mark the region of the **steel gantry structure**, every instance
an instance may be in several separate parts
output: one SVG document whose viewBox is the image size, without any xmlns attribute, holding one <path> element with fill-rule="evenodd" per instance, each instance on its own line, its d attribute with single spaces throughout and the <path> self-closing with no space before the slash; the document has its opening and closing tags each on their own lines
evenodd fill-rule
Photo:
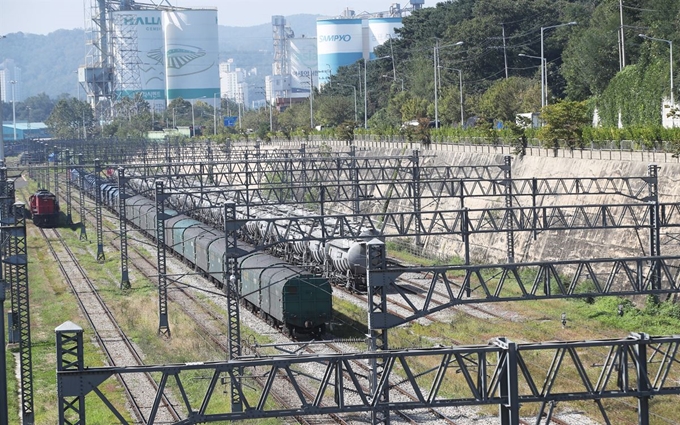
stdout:
<svg viewBox="0 0 680 425">
<path fill-rule="evenodd" d="M 652 337 L 643 333 L 631 334 L 628 338 L 593 341 L 566 341 L 518 344 L 505 338 L 495 338 L 486 345 L 414 349 L 331 355 L 284 355 L 272 357 L 244 357 L 232 361 L 132 367 L 88 367 L 84 364 L 82 328 L 69 322 L 56 328 L 57 348 L 57 379 L 61 417 L 69 419 L 60 423 L 77 423 L 85 409 L 85 395 L 95 393 L 111 409 L 116 409 L 99 388 L 113 375 L 146 372 L 159 374 L 161 383 L 153 405 L 157 407 L 163 392 L 173 387 L 182 393 L 187 383 L 184 375 L 194 370 L 211 377 L 204 387 L 204 395 L 197 403 L 183 397 L 186 416 L 176 424 L 193 424 L 223 421 L 355 412 L 369 413 L 397 409 L 406 410 L 427 407 L 441 408 L 449 406 L 498 406 L 500 425 L 519 424 L 521 406 L 537 404 L 536 420 L 552 416 L 555 405 L 560 402 L 586 400 L 596 403 L 605 423 L 612 423 L 602 402 L 609 399 L 632 399 L 637 401 L 639 425 L 649 424 L 651 398 L 680 394 L 678 365 L 676 361 L 680 337 Z M 269 376 L 267 383 L 262 389 L 251 388 L 250 393 L 240 392 L 244 408 L 240 411 L 230 411 L 229 406 L 209 402 L 221 377 L 234 381 L 241 370 L 245 376 Z M 297 407 L 283 407 L 268 402 L 274 380 L 280 375 L 286 376 L 291 395 L 300 402 Z M 370 363 L 382 360 L 385 369 L 376 385 L 369 386 L 366 377 L 352 366 L 354 362 Z M 386 399 L 381 395 L 398 386 L 413 393 L 416 400 Z M 321 371 L 319 380 L 310 380 L 306 369 L 312 363 Z M 312 382 L 316 391 L 310 397 L 301 392 L 302 384 Z M 424 364 L 432 365 L 423 371 Z"/>
<path fill-rule="evenodd" d="M 262 159 L 273 157 L 277 158 L 283 154 L 293 157 L 314 156 L 327 156 L 328 152 L 323 149 L 314 148 L 306 149 L 303 142 L 301 149 L 261 149 L 259 144 L 232 147 L 232 143 L 228 141 L 223 144 L 213 144 L 209 141 L 188 141 L 178 138 L 160 142 L 144 140 L 126 139 L 74 140 L 54 140 L 49 142 L 56 145 L 41 141 L 25 141 L 23 154 L 26 162 L 31 163 L 38 163 L 47 161 L 48 151 L 52 149 L 68 150 L 82 153 L 89 163 L 99 157 L 104 163 L 127 164 L 153 164 L 162 163 L 168 160 L 177 163 L 199 161 L 207 162 L 243 159 L 247 155 Z"/>
<path fill-rule="evenodd" d="M 159 305 L 159 325 L 158 334 L 169 338 L 171 334 L 169 325 L 168 312 L 167 287 L 166 256 L 165 231 L 165 221 L 168 217 L 165 213 L 164 202 L 166 195 L 164 192 L 164 186 L 162 181 L 157 181 L 155 187 L 156 212 L 155 216 L 156 226 L 157 257 L 158 275 Z"/>
<path fill-rule="evenodd" d="M 0 359 L 4 359 L 0 364 L 0 425 L 8 425 L 8 402 L 6 362 L 4 361 L 6 354 L 5 335 L 5 311 L 4 306 L 8 289 L 10 292 L 10 298 L 12 301 L 11 289 L 11 280 L 5 272 L 5 266 L 0 263 Z M 8 178 L 7 169 L 4 164 L 0 164 L 0 258 L 4 258 L 9 254 L 10 232 L 7 228 L 13 225 L 14 214 L 12 206 L 15 200 L 14 181 Z"/>
<path fill-rule="evenodd" d="M 514 242 L 509 241 L 515 231 L 537 232 L 549 230 L 593 229 L 649 229 L 654 255 L 632 258 L 554 262 L 517 263 L 483 266 L 470 265 L 468 254 L 465 266 L 428 270 L 434 276 L 426 303 L 411 301 L 393 280 L 402 270 L 386 267 L 384 245 L 379 241 L 369 244 L 368 257 L 369 318 L 370 348 L 380 352 L 369 359 L 373 367 L 369 379 L 370 396 L 366 399 L 373 408 L 375 422 L 389 422 L 389 411 L 395 404 L 389 398 L 390 379 L 386 377 L 396 361 L 390 352 L 386 334 L 389 328 L 457 304 L 531 299 L 609 295 L 667 294 L 677 292 L 676 276 L 680 257 L 661 257 L 659 240 L 661 227 L 678 227 L 678 204 L 658 202 L 656 166 L 651 165 L 648 176 L 623 178 L 512 179 L 509 158 L 501 165 L 471 167 L 421 166 L 418 153 L 388 162 L 385 158 L 357 157 L 355 152 L 347 157 L 330 158 L 336 166 L 331 174 L 321 174 L 330 159 L 322 156 L 305 160 L 273 157 L 253 160 L 246 150 L 240 159 L 208 164 L 202 161 L 183 163 L 172 161 L 167 147 L 163 163 L 128 164 L 133 179 L 158 182 L 162 178 L 169 186 L 162 199 L 182 198 L 180 211 L 228 207 L 221 215 L 228 241 L 246 221 L 235 214 L 236 207 L 226 193 L 236 193 L 236 200 L 247 205 L 246 210 L 255 205 L 272 205 L 271 196 L 282 203 L 298 200 L 301 193 L 319 198 L 321 215 L 257 219 L 298 231 L 297 240 L 318 240 L 309 229 L 320 230 L 326 241 L 337 236 L 359 238 L 358 227 L 381 229 L 386 236 L 459 235 L 466 241 L 474 233 L 506 233 L 508 237 L 508 259 L 513 259 Z M 540 206 L 536 200 L 544 194 L 557 195 L 612 194 L 626 197 L 635 202 L 626 204 Z M 244 365 L 227 373 L 231 384 L 232 413 L 256 411 L 243 394 L 241 383 L 247 373 Z M 413 201 L 414 212 L 363 213 L 360 201 L 375 200 L 407 199 Z M 501 379 L 495 389 L 510 400 L 501 407 L 503 423 L 513 423 L 519 407 L 512 382 Z M 229 272 L 228 299 L 230 321 L 238 323 L 238 273 L 231 260 L 225 262 L 225 278 Z M 396 319 L 386 309 L 388 291 L 404 297 L 412 308 L 412 315 L 404 319 Z M 460 199 L 460 209 L 423 211 L 415 208 L 427 195 L 436 206 L 444 196 Z M 497 344 L 510 352 L 504 356 L 505 373 L 514 376 L 523 366 L 518 362 L 514 343 L 499 338 Z M 465 197 L 498 196 L 505 200 L 504 207 L 471 209 L 465 207 Z M 350 204 L 353 214 L 326 215 L 324 204 L 328 200 Z M 240 362 L 238 331 L 230 328 L 231 364 Z M 273 238 L 280 243 L 291 238 L 277 225 L 267 226 Z M 430 300 L 435 289 L 450 294 L 447 302 L 435 306 Z M 522 281 L 521 268 L 536 268 L 536 279 L 531 282 Z M 448 271 L 464 272 L 463 283 L 455 284 L 446 277 Z M 514 201 L 530 196 L 532 206 L 515 206 Z M 487 270 L 501 272 L 501 280 L 491 282 Z M 346 375 L 346 370 L 335 368 L 330 375 Z M 598 269 L 611 267 L 607 278 Z M 161 218 L 155 231 L 162 235 Z M 595 280 L 594 289 L 583 283 Z M 577 270 L 567 282 L 563 277 Z M 341 188 L 349 185 L 353 188 L 345 192 Z M 239 257 L 233 251 L 227 258 Z M 188 409 L 201 416 L 204 412 Z M 190 191 L 200 191 L 195 197 Z M 374 183 L 360 183 L 372 179 Z"/>
<path fill-rule="evenodd" d="M 129 289 L 131 285 L 130 284 L 128 266 L 128 255 L 127 232 L 126 201 L 128 197 L 126 191 L 126 180 L 124 168 L 120 167 L 117 171 L 118 197 L 119 225 L 120 236 L 125 236 L 120 238 L 121 277 L 121 281 L 120 285 L 121 289 Z"/>
<path fill-rule="evenodd" d="M 21 401 L 22 423 L 26 425 L 32 425 L 34 421 L 33 385 L 30 318 L 27 245 L 26 236 L 25 204 L 17 201 L 12 207 L 12 214 L 3 221 L 2 229 L 7 237 L 2 259 L 4 274 L 10 288 L 12 313 L 8 325 L 10 332 L 9 343 L 18 343 L 19 351 L 19 373 L 21 392 Z"/>
</svg>

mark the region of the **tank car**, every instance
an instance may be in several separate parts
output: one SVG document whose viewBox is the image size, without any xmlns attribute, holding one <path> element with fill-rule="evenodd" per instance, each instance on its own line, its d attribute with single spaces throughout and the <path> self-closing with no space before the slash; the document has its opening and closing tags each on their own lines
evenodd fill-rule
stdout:
<svg viewBox="0 0 680 425">
<path fill-rule="evenodd" d="M 56 196 L 51 192 L 45 189 L 40 189 L 29 197 L 29 205 L 32 218 L 35 225 L 39 227 L 53 227 L 57 225 L 59 216 L 59 203 Z"/>
<path fill-rule="evenodd" d="M 326 260 L 332 268 L 328 276 L 338 285 L 345 286 L 348 290 L 361 293 L 366 292 L 367 258 L 366 245 L 368 241 L 374 238 L 381 238 L 380 233 L 373 229 L 364 229 L 356 239 L 337 239 L 328 241 L 325 246 L 325 256 Z"/>
</svg>

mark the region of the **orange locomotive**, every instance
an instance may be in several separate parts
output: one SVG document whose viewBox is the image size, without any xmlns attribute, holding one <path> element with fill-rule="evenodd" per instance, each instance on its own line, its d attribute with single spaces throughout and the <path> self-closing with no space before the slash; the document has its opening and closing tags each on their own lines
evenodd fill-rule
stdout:
<svg viewBox="0 0 680 425">
<path fill-rule="evenodd" d="M 39 227 L 53 227 L 57 225 L 59 213 L 59 203 L 55 195 L 46 189 L 41 189 L 29 197 L 30 210 L 34 224 Z"/>
</svg>

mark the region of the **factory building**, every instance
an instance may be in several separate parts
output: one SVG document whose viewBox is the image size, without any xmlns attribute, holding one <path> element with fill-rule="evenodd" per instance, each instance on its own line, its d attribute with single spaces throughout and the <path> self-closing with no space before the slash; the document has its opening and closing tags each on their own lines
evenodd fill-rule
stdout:
<svg viewBox="0 0 680 425">
<path fill-rule="evenodd" d="M 395 3 L 388 14 L 381 13 L 372 15 L 356 16 L 354 11 L 346 10 L 341 17 L 333 18 L 325 18 L 317 20 L 318 69 L 328 69 L 329 71 L 320 75 L 319 81 L 320 85 L 326 84 L 332 75 L 336 73 L 340 67 L 351 65 L 362 59 L 371 60 L 376 58 L 375 48 L 386 43 L 397 37 L 396 30 L 403 26 L 401 15 L 404 11 Z M 398 16 L 388 16 L 393 14 Z"/>
<path fill-rule="evenodd" d="M 205 98 L 212 98 L 220 93 L 219 72 L 219 56 L 217 14 L 216 8 L 209 10 L 188 10 L 163 12 L 163 30 L 165 37 L 166 85 L 167 98 L 168 102 L 180 97 L 187 100 L 193 100 Z"/>
<path fill-rule="evenodd" d="M 131 0 L 122 2 L 115 0 L 90 0 L 88 39 L 91 50 L 86 57 L 86 64 L 78 70 L 79 81 L 95 111 L 104 119 L 111 107 L 119 98 L 141 94 L 155 110 L 161 110 L 174 99 L 181 98 L 191 101 L 225 96 L 240 103 L 250 104 L 244 76 L 236 70 L 220 71 L 217 9 L 183 9 L 142 4 Z M 396 2 L 385 12 L 357 15 L 348 9 L 340 17 L 319 19 L 317 23 L 317 37 L 296 36 L 286 24 L 283 16 L 272 16 L 274 51 L 272 74 L 265 79 L 266 100 L 273 105 L 284 106 L 308 98 L 314 88 L 323 84 L 342 66 L 350 65 L 361 59 L 368 60 L 375 57 L 374 48 L 395 38 L 403 14 L 422 7 L 424 0 L 410 0 L 409 6 L 403 9 Z"/>
<path fill-rule="evenodd" d="M 320 83 L 324 84 L 328 82 L 330 75 L 335 74 L 340 67 L 350 65 L 365 57 L 368 57 L 368 43 L 364 43 L 364 27 L 362 19 L 354 18 L 334 18 L 330 19 L 321 19 L 317 20 L 317 40 L 318 62 L 322 68 L 327 67 L 330 69 L 330 73 L 323 76 Z M 352 16 L 355 12 L 347 10 L 345 16 Z"/>
<path fill-rule="evenodd" d="M 112 46 L 116 65 L 115 81 L 116 97 L 133 97 L 140 92 L 153 108 L 164 108 L 166 101 L 166 89 L 165 44 L 162 21 L 162 10 L 135 10 L 133 11 L 117 11 L 112 13 L 114 41 Z"/>
<path fill-rule="evenodd" d="M 284 16 L 273 16 L 272 21 L 274 52 L 272 74 L 265 79 L 267 100 L 280 109 L 309 97 L 311 87 L 319 87 L 328 82 L 331 76 L 336 73 L 340 67 L 351 65 L 362 59 L 367 60 L 375 59 L 375 48 L 389 42 L 396 37 L 396 30 L 402 26 L 402 15 L 422 8 L 425 0 L 410 0 L 409 6 L 405 8 L 396 3 L 392 4 L 387 12 L 355 14 L 353 10 L 346 9 L 341 16 L 317 19 L 316 37 L 296 37 L 294 31 L 287 25 Z"/>
</svg>

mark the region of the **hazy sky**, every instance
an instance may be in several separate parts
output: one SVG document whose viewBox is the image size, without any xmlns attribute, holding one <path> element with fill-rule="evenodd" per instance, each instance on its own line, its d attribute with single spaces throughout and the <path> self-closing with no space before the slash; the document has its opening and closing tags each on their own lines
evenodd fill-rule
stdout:
<svg viewBox="0 0 680 425">
<path fill-rule="evenodd" d="M 271 22 L 271 15 L 290 15 L 304 13 L 332 16 L 340 15 L 348 7 L 358 12 L 378 12 L 388 10 L 391 4 L 399 0 L 343 0 L 339 1 L 317 0 L 169 0 L 171 5 L 185 7 L 218 7 L 219 25 L 240 26 L 249 26 Z M 16 32 L 46 34 L 58 29 L 84 28 L 84 4 L 89 6 L 93 0 L 0 0 L 0 35 Z M 425 7 L 435 6 L 435 0 L 426 0 Z M 150 0 L 142 0 L 138 3 L 151 4 Z M 402 0 L 401 6 L 405 7 L 409 4 Z M 153 0 L 157 5 L 162 0 Z"/>
</svg>

